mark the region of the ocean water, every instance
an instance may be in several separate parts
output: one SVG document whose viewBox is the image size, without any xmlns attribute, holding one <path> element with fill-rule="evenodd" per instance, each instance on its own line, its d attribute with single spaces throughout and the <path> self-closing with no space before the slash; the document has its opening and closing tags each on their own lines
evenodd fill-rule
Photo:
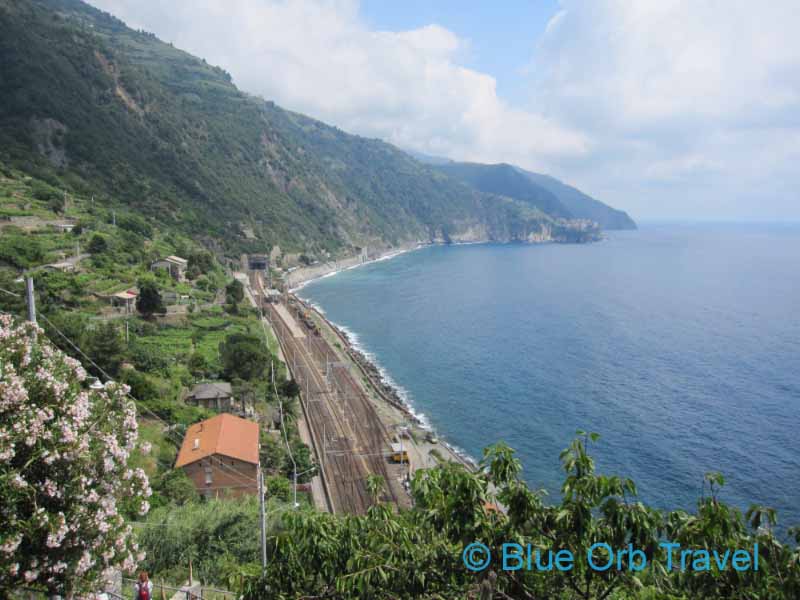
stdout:
<svg viewBox="0 0 800 600">
<path fill-rule="evenodd" d="M 563 474 L 557 457 L 580 428 L 602 435 L 592 450 L 600 470 L 634 478 L 642 499 L 661 508 L 693 508 L 701 493 L 703 474 L 720 470 L 727 479 L 722 498 L 744 509 L 754 502 L 778 508 L 781 528 L 800 523 L 800 225 L 652 224 L 633 232 L 612 232 L 606 241 L 590 245 L 474 245 L 429 247 L 312 282 L 298 293 L 322 308 L 331 320 L 347 329 L 407 395 L 414 408 L 449 442 L 477 458 L 485 446 L 502 439 L 518 451 L 528 483 L 557 496 Z"/>
</svg>

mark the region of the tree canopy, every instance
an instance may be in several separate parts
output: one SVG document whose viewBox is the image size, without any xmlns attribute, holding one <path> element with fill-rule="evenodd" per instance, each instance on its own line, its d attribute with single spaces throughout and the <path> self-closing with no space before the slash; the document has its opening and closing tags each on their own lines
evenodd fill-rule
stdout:
<svg viewBox="0 0 800 600">
<path fill-rule="evenodd" d="M 150 278 L 139 280 L 139 294 L 136 301 L 136 308 L 145 318 L 149 318 L 156 313 L 163 314 L 167 312 L 156 282 Z"/>
<path fill-rule="evenodd" d="M 252 380 L 262 376 L 271 358 L 261 339 L 252 335 L 241 333 L 235 333 L 226 337 L 219 347 L 224 376 L 230 381 L 236 378 L 244 380 Z"/>
<path fill-rule="evenodd" d="M 680 510 L 663 512 L 647 506 L 638 498 L 633 480 L 597 473 L 589 448 L 598 439 L 596 435 L 581 433 L 561 455 L 565 475 L 559 502 L 546 505 L 543 493 L 530 489 L 521 477 L 521 465 L 513 450 L 502 443 L 488 448 L 476 473 L 455 462 L 416 472 L 410 487 L 415 507 L 398 513 L 378 501 L 380 481 L 369 481 L 376 502 L 363 517 L 301 512 L 285 516 L 282 530 L 270 538 L 270 566 L 265 577 L 246 577 L 243 591 L 247 600 L 271 598 L 389 599 L 422 598 L 456 599 L 471 598 L 593 600 L 642 598 L 671 600 L 740 598 L 789 600 L 800 597 L 800 550 L 780 542 L 773 531 L 774 512 L 754 506 L 745 515 L 720 501 L 719 488 L 724 480 L 717 474 L 709 474 L 695 514 Z M 667 550 L 660 544 L 666 540 L 694 549 L 720 550 L 755 547 L 760 559 L 759 571 L 712 567 L 705 572 L 665 568 Z M 573 568 L 567 570 L 503 569 L 498 560 L 507 542 L 539 552 L 544 567 L 549 553 L 569 549 L 576 558 Z M 586 556 L 593 544 L 604 543 L 615 549 L 637 548 L 642 553 L 616 553 L 614 567 L 604 570 L 590 568 Z M 463 562 L 463 550 L 475 541 L 485 545 L 494 559 L 485 570 L 470 571 Z M 595 564 L 604 565 L 609 557 L 603 548 L 595 550 Z M 649 566 L 637 570 L 644 558 Z"/>
</svg>

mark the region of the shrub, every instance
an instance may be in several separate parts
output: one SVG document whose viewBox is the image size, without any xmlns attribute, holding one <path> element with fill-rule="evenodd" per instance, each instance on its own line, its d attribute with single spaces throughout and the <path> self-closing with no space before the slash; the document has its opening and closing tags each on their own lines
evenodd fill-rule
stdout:
<svg viewBox="0 0 800 600">
<path fill-rule="evenodd" d="M 148 511 L 149 482 L 143 470 L 130 470 L 129 459 L 137 444 L 136 407 L 126 398 L 124 386 L 113 384 L 100 391 L 81 388 L 86 374 L 77 361 L 54 349 L 47 341 L 42 330 L 30 324 L 15 325 L 9 316 L 0 315 L 0 433 L 0 521 L 0 589 L 8 590 L 18 586 L 37 586 L 53 595 L 72 596 L 96 590 L 97 583 L 112 567 L 131 572 L 144 557 L 138 554 L 131 528 L 120 514 L 122 510 Z"/>
</svg>

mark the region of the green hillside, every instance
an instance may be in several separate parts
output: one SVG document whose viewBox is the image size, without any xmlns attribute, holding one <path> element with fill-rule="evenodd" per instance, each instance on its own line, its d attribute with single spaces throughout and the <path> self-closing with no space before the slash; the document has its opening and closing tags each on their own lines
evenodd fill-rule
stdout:
<svg viewBox="0 0 800 600">
<path fill-rule="evenodd" d="M 550 176 L 531 172 L 519 169 L 520 173 L 527 177 L 530 181 L 553 194 L 576 218 L 586 218 L 597 222 L 603 229 L 616 230 L 636 229 L 636 223 L 626 212 L 610 207 L 575 188 L 564 183 Z"/>
<path fill-rule="evenodd" d="M 496 194 L 519 200 L 552 216 L 564 218 L 572 218 L 572 214 L 553 193 L 537 185 L 511 165 L 505 164 L 490 164 L 448 162 L 450 163 L 438 165 L 434 168 L 452 177 L 463 180 L 476 189 L 482 192 Z"/>
<path fill-rule="evenodd" d="M 167 227 L 173 226 L 209 245 L 223 244 L 228 253 L 264 250 L 277 243 L 285 250 L 321 255 L 349 253 L 359 246 L 386 247 L 406 242 L 457 239 L 512 240 L 547 234 L 563 241 L 583 240 L 552 220 L 548 211 L 530 210 L 531 206 L 481 193 L 418 162 L 387 143 L 351 135 L 237 90 L 226 72 L 157 39 L 153 34 L 131 30 L 117 19 L 76 0 L 2 0 L 0 12 L 0 162 L 74 193 L 93 196 L 98 203 L 120 203 Z"/>
<path fill-rule="evenodd" d="M 433 156 L 413 151 L 408 152 L 421 162 L 462 180 L 482 191 L 500 194 L 523 201 L 543 209 L 550 214 L 568 216 L 577 219 L 588 219 L 598 223 L 602 229 L 611 230 L 636 229 L 636 223 L 626 212 L 609 206 L 581 191 L 551 176 L 532 172 L 513 165 L 501 164 L 459 163 L 443 157 Z"/>
</svg>

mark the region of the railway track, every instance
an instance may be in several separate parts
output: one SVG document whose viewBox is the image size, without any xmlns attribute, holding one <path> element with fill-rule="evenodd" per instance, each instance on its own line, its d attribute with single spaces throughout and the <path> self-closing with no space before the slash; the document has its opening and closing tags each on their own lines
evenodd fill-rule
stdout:
<svg viewBox="0 0 800 600">
<path fill-rule="evenodd" d="M 287 324 L 284 316 L 270 304 L 262 304 L 279 338 L 288 366 L 301 389 L 301 400 L 317 452 L 332 511 L 356 514 L 363 514 L 373 502 L 367 488 L 367 477 L 371 474 L 381 475 L 386 483 L 384 500 L 397 504 L 400 491 L 386 464 L 391 437 L 364 391 L 347 368 L 334 361 L 336 354 L 327 341 L 317 334 L 305 319 L 300 318 L 296 308 L 289 308 L 289 317 L 295 321 Z"/>
</svg>

